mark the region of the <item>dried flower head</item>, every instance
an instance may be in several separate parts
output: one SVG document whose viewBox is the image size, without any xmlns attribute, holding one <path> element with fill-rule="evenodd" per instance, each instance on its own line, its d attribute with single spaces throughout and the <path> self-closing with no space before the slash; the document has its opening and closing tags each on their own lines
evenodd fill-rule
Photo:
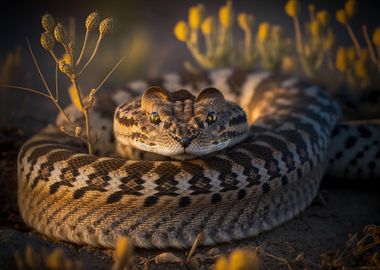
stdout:
<svg viewBox="0 0 380 270">
<path fill-rule="evenodd" d="M 232 26 L 233 20 L 233 13 L 232 6 L 231 2 L 227 2 L 227 4 L 226 5 L 221 7 L 219 11 L 219 19 L 220 23 L 224 28 L 228 28 Z"/>
<path fill-rule="evenodd" d="M 183 42 L 184 42 L 188 41 L 190 33 L 189 32 L 189 28 L 187 24 L 182 20 L 176 24 L 174 29 L 174 33 L 177 39 Z"/>
<path fill-rule="evenodd" d="M 290 0 L 286 3 L 285 8 L 285 10 L 288 16 L 292 17 L 293 18 L 299 16 L 301 10 L 299 2 L 296 0 Z"/>
<path fill-rule="evenodd" d="M 340 47 L 337 52 L 336 57 L 336 68 L 341 72 L 342 72 L 346 71 L 347 67 L 347 63 L 346 50 L 344 47 Z"/>
<path fill-rule="evenodd" d="M 88 15 L 88 16 L 85 23 L 86 30 L 90 32 L 91 31 L 95 30 L 99 25 L 100 18 L 99 17 L 99 13 L 95 11 Z"/>
<path fill-rule="evenodd" d="M 66 28 L 60 23 L 58 23 L 54 30 L 54 35 L 56 40 L 61 43 L 68 46 L 69 38 Z"/>
<path fill-rule="evenodd" d="M 74 71 L 73 67 L 69 64 L 63 59 L 62 59 L 58 61 L 58 66 L 61 72 L 65 74 L 70 75 L 74 73 Z"/>
<path fill-rule="evenodd" d="M 328 10 L 321 10 L 316 13 L 316 17 L 320 24 L 324 27 L 328 26 L 328 25 L 330 21 L 330 16 L 328 12 L 326 11 Z"/>
<path fill-rule="evenodd" d="M 45 32 L 41 34 L 41 36 L 40 41 L 43 48 L 49 51 L 52 51 L 54 47 L 55 43 L 55 40 L 53 34 L 50 32 Z"/>
<path fill-rule="evenodd" d="M 108 34 L 112 31 L 113 27 L 113 19 L 111 18 L 106 18 L 100 23 L 99 28 L 100 36 L 102 36 L 102 37 Z"/>
<path fill-rule="evenodd" d="M 189 26 L 192 28 L 190 29 L 198 30 L 203 20 L 205 12 L 205 9 L 203 5 L 201 4 L 196 5 L 198 6 L 192 6 L 189 10 L 188 18 Z"/>
<path fill-rule="evenodd" d="M 263 22 L 259 24 L 257 35 L 257 39 L 259 42 L 263 42 L 267 40 L 270 26 L 269 23 L 265 22 Z"/>
<path fill-rule="evenodd" d="M 355 0 L 348 0 L 345 4 L 345 10 L 347 14 L 350 18 L 354 16 L 357 10 L 357 1 Z"/>
<path fill-rule="evenodd" d="M 215 19 L 213 17 L 209 16 L 203 22 L 201 26 L 202 33 L 207 36 L 211 35 L 215 28 Z"/>
<path fill-rule="evenodd" d="M 45 31 L 52 33 L 54 30 L 55 26 L 55 22 L 53 16 L 48 13 L 44 15 L 43 14 L 41 21 L 41 23 Z"/>
<path fill-rule="evenodd" d="M 348 16 L 345 10 L 343 9 L 341 9 L 336 12 L 336 20 L 340 23 L 344 25 L 347 25 L 348 21 Z"/>
<path fill-rule="evenodd" d="M 380 27 L 377 27 L 374 32 L 372 38 L 373 43 L 377 46 L 380 47 Z"/>
<path fill-rule="evenodd" d="M 238 23 L 241 28 L 245 31 L 250 31 L 250 30 L 252 27 L 255 19 L 253 15 L 245 13 L 240 13 L 238 16 Z"/>
</svg>

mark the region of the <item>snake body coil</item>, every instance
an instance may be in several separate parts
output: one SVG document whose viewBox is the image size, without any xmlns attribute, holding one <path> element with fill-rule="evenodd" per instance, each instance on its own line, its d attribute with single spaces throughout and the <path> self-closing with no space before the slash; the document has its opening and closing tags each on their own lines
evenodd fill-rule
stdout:
<svg viewBox="0 0 380 270">
<path fill-rule="evenodd" d="M 292 218 L 308 206 L 316 195 L 320 182 L 329 160 L 329 150 L 333 129 L 337 122 L 339 111 L 335 102 L 316 86 L 293 78 L 286 78 L 263 73 L 249 73 L 239 76 L 233 70 L 219 70 L 208 73 L 203 79 L 187 81 L 175 74 L 165 76 L 160 83 L 167 90 L 189 89 L 195 91 L 209 85 L 213 85 L 224 93 L 225 97 L 241 104 L 247 115 L 250 126 L 245 140 L 234 146 L 203 157 L 180 161 L 176 160 L 154 161 L 84 155 L 85 150 L 75 139 L 62 134 L 53 126 L 49 126 L 27 141 L 21 149 L 18 160 L 18 201 L 22 217 L 29 226 L 52 238 L 82 244 L 112 248 L 116 239 L 122 235 L 128 235 L 135 245 L 143 248 L 190 247 L 199 232 L 203 232 L 207 245 L 249 237 L 270 229 Z M 105 143 L 99 143 L 103 148 L 113 140 L 106 133 L 112 121 L 111 115 L 115 107 L 103 105 L 94 115 L 95 121 L 100 128 L 100 138 Z M 149 84 L 141 82 L 129 84 L 129 92 L 141 93 Z M 119 104 L 126 92 L 112 95 Z M 370 173 L 378 173 L 379 159 L 376 164 Z"/>
</svg>

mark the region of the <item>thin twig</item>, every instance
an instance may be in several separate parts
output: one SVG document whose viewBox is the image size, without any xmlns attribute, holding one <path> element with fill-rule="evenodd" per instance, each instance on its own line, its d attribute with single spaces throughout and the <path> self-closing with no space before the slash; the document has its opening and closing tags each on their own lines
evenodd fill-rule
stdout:
<svg viewBox="0 0 380 270">
<path fill-rule="evenodd" d="M 346 24 L 346 28 L 348 32 L 350 37 L 352 40 L 356 50 L 358 58 L 360 55 L 361 50 L 360 45 L 353 31 L 352 30 L 352 29 L 349 24 Z"/>
<path fill-rule="evenodd" d="M 49 87 L 48 86 L 48 85 L 40 69 L 37 61 L 35 57 L 32 49 L 28 38 L 26 38 L 28 47 L 33 60 L 36 67 L 40 76 L 40 77 L 42 80 L 50 96 L 52 96 L 52 94 Z"/>
<path fill-rule="evenodd" d="M 100 34 L 95 47 L 93 52 L 91 56 L 84 66 L 82 68 L 78 74 L 78 78 L 81 74 L 90 63 L 92 61 L 96 54 L 100 45 L 101 40 L 102 42 L 103 36 Z"/>
<path fill-rule="evenodd" d="M 55 97 L 55 101 L 58 102 L 59 98 L 58 82 L 58 64 L 56 64 L 55 73 L 55 84 L 56 82 L 55 88 L 55 92 L 56 96 Z"/>
<path fill-rule="evenodd" d="M 193 243 L 193 244 L 186 260 L 186 264 L 187 263 L 189 262 L 191 257 L 194 253 L 198 245 L 202 244 L 204 242 L 205 238 L 204 233 L 202 232 L 198 234 L 194 242 Z"/>
<path fill-rule="evenodd" d="M 0 85 L 0 87 L 16 89 L 19 89 L 29 91 L 40 95 L 48 98 L 51 99 L 51 98 L 52 97 L 47 94 L 40 92 L 40 91 L 25 87 L 10 85 Z"/>
<path fill-rule="evenodd" d="M 126 56 L 125 56 L 121 58 L 106 76 L 103 80 L 95 90 L 96 93 L 102 86 L 106 81 L 112 74 L 121 63 L 121 62 L 125 60 Z"/>
<path fill-rule="evenodd" d="M 81 52 L 78 59 L 76 63 L 76 67 L 77 66 L 79 65 L 84 54 L 85 49 L 87 44 L 89 33 L 89 32 L 90 31 L 86 30 L 84 41 Z"/>
<path fill-rule="evenodd" d="M 365 25 L 362 25 L 362 29 L 363 35 L 367 44 L 371 61 L 376 64 L 377 64 L 377 60 L 378 61 L 373 47 L 368 34 L 367 25 L 363 24 Z"/>
<path fill-rule="evenodd" d="M 299 53 L 301 56 L 303 53 L 303 46 L 301 30 L 300 24 L 298 18 L 299 17 L 294 17 L 293 21 L 294 23 L 295 30 L 296 46 Z"/>
</svg>

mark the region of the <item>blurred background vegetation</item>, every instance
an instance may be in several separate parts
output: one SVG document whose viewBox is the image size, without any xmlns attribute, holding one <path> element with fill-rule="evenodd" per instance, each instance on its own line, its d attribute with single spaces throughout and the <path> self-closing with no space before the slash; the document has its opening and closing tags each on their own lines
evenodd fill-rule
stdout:
<svg viewBox="0 0 380 270">
<path fill-rule="evenodd" d="M 219 8 L 227 4 L 225 0 L 203 1 L 184 0 L 180 1 L 167 0 L 153 1 L 132 0 L 124 1 L 40 1 L 29 2 L 5 1 L 2 6 L 0 25 L 3 35 L 0 53 L 0 77 L 1 83 L 22 85 L 42 90 L 42 84 L 28 52 L 25 37 L 29 38 L 33 49 L 48 81 L 53 85 L 55 65 L 50 56 L 40 45 L 40 36 L 43 30 L 40 24 L 41 16 L 48 12 L 68 27 L 71 35 L 76 36 L 77 51 L 83 41 L 85 29 L 84 22 L 89 13 L 96 10 L 104 17 L 111 17 L 115 20 L 113 32 L 102 44 L 92 66 L 83 75 L 82 85 L 90 87 L 99 83 L 120 57 L 127 56 L 126 61 L 120 66 L 107 83 L 108 87 L 119 86 L 130 80 L 158 76 L 162 73 L 183 70 L 184 62 L 188 61 L 196 68 L 203 67 L 199 61 L 195 61 L 190 51 L 176 37 L 173 31 L 178 21 L 183 20 L 187 23 L 189 8 L 202 2 L 208 16 L 213 15 L 218 22 Z M 254 48 L 250 57 L 241 58 L 248 62 L 236 61 L 246 68 L 252 65 L 256 68 L 261 68 L 294 73 L 310 78 L 335 90 L 343 85 L 358 89 L 373 87 L 361 78 L 360 83 L 347 79 L 354 64 L 349 62 L 351 48 L 355 48 L 346 26 L 337 20 L 336 12 L 344 7 L 346 2 L 337 0 L 301 1 L 297 17 L 300 22 L 303 40 L 303 58 L 300 57 L 295 38 L 294 19 L 285 8 L 288 1 L 233 0 L 235 43 L 233 49 L 237 51 L 244 47 L 245 32 L 237 17 L 242 12 L 254 15 L 251 32 Z M 51 104 L 38 96 L 16 90 L 0 90 L 0 125 L 8 122 L 26 124 L 38 127 L 55 118 L 55 112 Z M 349 24 L 362 47 L 366 49 L 366 41 L 362 33 L 362 25 L 366 24 L 371 41 L 376 27 L 380 25 L 379 14 L 375 1 L 358 1 L 358 6 L 353 17 L 349 19 Z M 333 35 L 333 41 L 324 54 L 326 59 L 322 65 L 316 64 L 318 55 L 324 46 L 315 41 L 323 31 L 324 38 Z M 329 15 L 327 26 L 313 24 L 310 12 L 311 6 L 315 6 L 314 17 L 321 9 Z M 274 42 L 267 37 L 262 45 L 256 40 L 261 32 L 270 31 L 280 33 L 280 39 Z M 363 58 L 370 63 L 370 51 L 354 56 L 356 62 Z M 60 89 L 66 89 L 70 84 L 61 76 L 60 81 Z M 216 66 L 231 65 L 230 62 L 219 61 Z M 338 57 L 348 60 L 339 66 Z M 96 37 L 90 41 L 90 47 L 95 45 Z M 294 62 L 298 62 L 299 66 L 292 71 Z M 63 103 L 70 103 L 66 94 Z M 274 56 L 269 53 L 278 52 Z M 334 69 L 336 73 L 328 72 Z"/>
</svg>

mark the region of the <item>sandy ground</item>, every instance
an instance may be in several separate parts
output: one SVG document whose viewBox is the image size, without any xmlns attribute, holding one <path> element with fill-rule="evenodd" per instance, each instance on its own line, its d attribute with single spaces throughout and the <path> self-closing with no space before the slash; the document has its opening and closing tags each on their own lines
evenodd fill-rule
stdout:
<svg viewBox="0 0 380 270">
<path fill-rule="evenodd" d="M 195 256 L 200 264 L 200 269 L 209 269 L 215 262 L 216 257 L 227 253 L 236 248 L 262 246 L 265 253 L 281 258 L 292 260 L 303 251 L 305 255 L 304 260 L 309 269 L 317 268 L 321 261 L 321 254 L 344 248 L 349 234 L 362 231 L 367 224 L 380 224 L 380 190 L 377 185 L 358 183 L 352 184 L 336 183 L 331 179 L 324 179 L 319 196 L 301 215 L 275 229 L 253 238 L 228 244 L 219 245 L 210 254 L 211 247 L 201 247 L 196 250 Z M 113 262 L 113 251 L 79 246 L 49 240 L 24 225 L 17 208 L 16 179 L 16 159 L 18 150 L 25 137 L 21 131 L 13 129 L 3 129 L 0 136 L 0 269 L 16 269 L 15 254 L 16 250 L 22 255 L 28 243 L 39 257 L 58 247 L 62 249 L 66 255 L 74 261 L 80 261 L 83 269 L 110 269 Z M 135 259 L 138 269 L 192 269 L 191 267 L 179 264 L 171 264 L 157 265 L 154 261 L 154 257 L 164 251 L 160 250 L 147 250 L 137 249 Z M 264 269 L 280 268 L 288 269 L 282 262 L 266 256 Z M 186 258 L 188 250 L 169 250 L 181 258 Z"/>
</svg>

